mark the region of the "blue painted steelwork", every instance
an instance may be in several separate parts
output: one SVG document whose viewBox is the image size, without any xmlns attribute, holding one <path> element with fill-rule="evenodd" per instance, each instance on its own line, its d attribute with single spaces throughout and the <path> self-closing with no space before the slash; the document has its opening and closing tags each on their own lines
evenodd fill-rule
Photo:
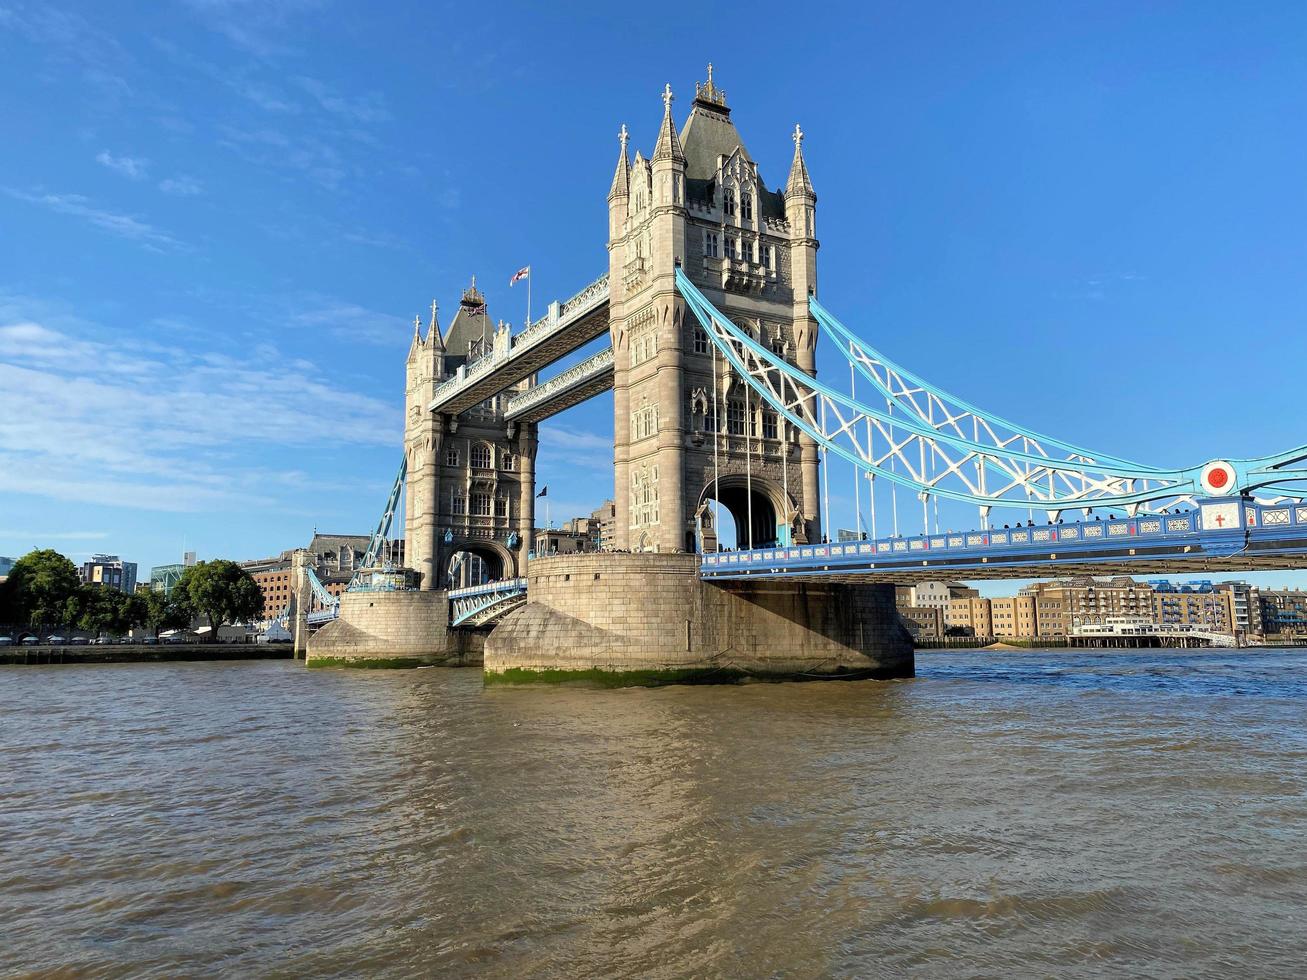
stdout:
<svg viewBox="0 0 1307 980">
<path fill-rule="evenodd" d="M 524 602 L 527 594 L 527 578 L 521 577 L 449 591 L 448 596 L 451 606 L 451 626 L 473 625 L 485 625 L 499 614 Z"/>
<path fill-rule="evenodd" d="M 376 528 L 370 538 L 368 547 L 358 569 L 354 573 L 346 591 L 361 591 L 363 587 L 364 572 L 369 572 L 375 567 L 378 557 L 388 538 L 398 504 L 405 485 L 407 460 L 404 456 L 394 481 L 381 517 Z"/>
<path fill-rule="evenodd" d="M 700 571 L 704 579 L 807 576 L 895 579 L 896 575 L 969 578 L 1014 577 L 1022 570 L 1058 565 L 1071 572 L 1076 565 L 1121 567 L 1175 564 L 1177 568 L 1210 562 L 1217 567 L 1277 568 L 1307 566 L 1307 506 L 1300 503 L 1262 504 L 1247 498 L 1200 498 L 1198 510 L 1109 520 L 1022 526 L 828 544 L 768 548 L 702 555 Z"/>
<path fill-rule="evenodd" d="M 854 464 L 873 478 L 880 477 L 919 493 L 978 505 L 986 522 L 990 507 L 1038 508 L 1056 519 L 1063 511 L 1093 508 L 1122 510 L 1129 514 L 1167 511 L 1192 502 L 1201 494 L 1242 494 L 1259 487 L 1284 496 L 1301 496 L 1305 488 L 1291 489 L 1293 481 L 1307 481 L 1307 447 L 1256 460 L 1222 461 L 1185 469 L 1164 469 L 1097 453 L 1021 428 L 951 396 L 902 369 L 858 339 L 812 298 L 811 312 L 836 340 L 839 351 L 887 403 L 883 410 L 824 384 L 772 352 L 720 313 L 678 267 L 675 282 L 700 325 L 733 370 L 787 421 L 814 439 L 822 449 Z M 1208 480 L 1209 469 L 1226 466 L 1220 486 Z"/>
</svg>

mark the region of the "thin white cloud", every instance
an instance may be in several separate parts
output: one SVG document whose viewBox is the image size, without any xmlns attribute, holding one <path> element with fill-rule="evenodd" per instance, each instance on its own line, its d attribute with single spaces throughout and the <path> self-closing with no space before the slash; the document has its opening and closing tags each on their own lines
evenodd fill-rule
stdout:
<svg viewBox="0 0 1307 980">
<path fill-rule="evenodd" d="M 411 330 L 411 323 L 398 316 L 367 309 L 357 304 L 337 301 L 328 301 L 319 307 L 295 314 L 291 317 L 292 321 L 302 326 L 328 329 L 334 336 L 376 344 L 389 344 L 403 341 Z"/>
<path fill-rule="evenodd" d="M 391 118 L 391 114 L 380 95 L 374 92 L 359 96 L 348 96 L 337 93 L 320 80 L 305 76 L 299 76 L 294 80 L 298 86 L 315 99 L 324 110 L 355 123 L 373 123 L 386 121 Z"/>
<path fill-rule="evenodd" d="M 146 177 L 150 161 L 144 158 L 128 156 L 115 156 L 106 150 L 99 153 L 95 158 L 98 163 L 115 172 L 130 179 L 139 180 Z"/>
<path fill-rule="evenodd" d="M 0 494 L 33 494 L 71 502 L 89 502 L 157 511 L 203 511 L 274 505 L 289 488 L 276 469 L 248 462 L 270 451 L 394 445 L 400 430 L 400 412 L 387 402 L 351 391 L 304 360 L 290 360 L 268 344 L 240 351 L 196 350 L 194 345 L 163 346 L 132 339 L 131 334 L 106 329 L 25 298 L 0 296 L 0 389 L 25 411 L 0 413 Z"/>
<path fill-rule="evenodd" d="M 158 185 L 160 192 L 174 196 L 194 196 L 203 193 L 203 186 L 197 179 L 183 175 L 164 179 Z"/>
<path fill-rule="evenodd" d="M 179 250 L 185 248 L 184 244 L 166 232 L 129 215 L 113 212 L 93 206 L 86 196 L 74 194 L 34 194 L 5 187 L 5 192 L 14 198 L 44 207 L 54 212 L 80 218 L 101 229 L 117 236 L 136 241 L 146 247 L 158 250 Z"/>
<path fill-rule="evenodd" d="M 55 532 L 35 531 L 0 530 L 0 540 L 102 540 L 110 537 L 110 531 L 61 531 Z"/>
</svg>

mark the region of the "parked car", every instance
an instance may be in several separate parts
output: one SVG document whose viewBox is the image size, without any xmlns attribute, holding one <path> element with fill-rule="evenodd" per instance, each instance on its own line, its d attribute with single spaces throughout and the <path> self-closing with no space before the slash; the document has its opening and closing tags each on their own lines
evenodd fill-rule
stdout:
<svg viewBox="0 0 1307 980">
<path fill-rule="evenodd" d="M 22 636 L 20 642 L 21 644 L 30 646 L 38 644 L 39 639 L 36 635 L 32 635 Z"/>
<path fill-rule="evenodd" d="M 142 644 L 148 645 L 152 645 L 157 642 L 155 638 L 151 637 L 143 637 L 138 641 Z"/>
<path fill-rule="evenodd" d="M 68 645 L 87 645 L 89 641 L 85 636 L 75 636 L 68 640 Z"/>
<path fill-rule="evenodd" d="M 51 645 L 65 644 L 66 640 L 63 636 L 57 635 L 52 635 L 48 637 L 46 642 Z"/>
<path fill-rule="evenodd" d="M 13 644 L 13 638 L 8 636 L 0 636 L 0 646 L 9 646 Z"/>
</svg>

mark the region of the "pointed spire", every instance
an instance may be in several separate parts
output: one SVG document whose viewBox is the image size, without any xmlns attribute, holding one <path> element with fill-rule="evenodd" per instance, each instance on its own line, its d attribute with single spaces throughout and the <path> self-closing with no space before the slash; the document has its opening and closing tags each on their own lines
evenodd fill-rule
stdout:
<svg viewBox="0 0 1307 980">
<path fill-rule="evenodd" d="M 437 350 L 443 353 L 444 349 L 443 341 L 438 321 L 438 302 L 433 298 L 431 305 L 431 314 L 426 341 L 428 343 L 434 343 Z"/>
<path fill-rule="evenodd" d="M 798 194 L 804 194 L 816 197 L 806 166 L 801 147 L 805 135 L 797 123 L 792 137 L 795 144 L 795 152 L 786 188 L 786 197 Z"/>
<path fill-rule="evenodd" d="M 414 321 L 414 331 L 408 355 L 408 361 L 412 362 L 423 345 L 423 342 L 420 335 L 420 316 L 415 316 Z"/>
<path fill-rule="evenodd" d="M 620 146 L 619 158 L 608 197 L 610 201 L 620 197 L 629 197 L 629 181 L 630 163 L 627 152 L 629 135 L 626 127 L 623 123 L 618 135 Z"/>
<path fill-rule="evenodd" d="M 652 159 L 656 162 L 669 159 L 684 165 L 686 159 L 672 118 L 671 106 L 674 99 L 670 84 L 667 84 L 662 95 L 665 110 L 654 154 Z"/>
</svg>

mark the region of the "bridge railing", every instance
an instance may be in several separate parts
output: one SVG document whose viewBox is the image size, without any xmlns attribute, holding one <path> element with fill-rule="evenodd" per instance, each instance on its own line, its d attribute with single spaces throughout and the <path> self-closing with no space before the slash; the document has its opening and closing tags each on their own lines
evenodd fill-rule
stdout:
<svg viewBox="0 0 1307 980">
<path fill-rule="evenodd" d="M 1243 536 L 1271 538 L 1282 532 L 1301 539 L 1307 548 L 1307 505 L 1296 503 L 1262 504 L 1235 498 L 1231 500 L 1200 500 L 1198 511 L 1047 525 L 1034 525 L 805 545 L 775 546 L 738 551 L 707 553 L 700 557 L 703 574 L 730 574 L 750 568 L 762 569 L 778 566 L 823 566 L 830 563 L 843 565 L 855 560 L 904 568 L 925 563 L 934 558 L 975 557 L 979 562 L 1009 553 L 1039 553 L 1051 560 L 1072 560 L 1087 551 L 1120 550 L 1128 553 L 1134 544 L 1169 541 L 1182 545 L 1203 537 L 1227 539 L 1236 549 Z M 1203 509 L 1212 513 L 1204 527 Z"/>
<path fill-rule="evenodd" d="M 548 380 L 508 399 L 505 408 L 505 415 L 513 416 L 549 399 L 573 385 L 584 381 L 613 367 L 615 360 L 613 349 L 609 347 Z"/>
<path fill-rule="evenodd" d="M 495 343 L 490 352 L 458 369 L 454 377 L 436 386 L 432 400 L 433 404 L 441 403 L 473 382 L 489 374 L 496 368 L 554 335 L 608 300 L 608 275 L 604 274 L 566 301 L 551 305 L 546 315 L 528 325 L 523 331 L 510 337 L 507 345 Z"/>
</svg>

